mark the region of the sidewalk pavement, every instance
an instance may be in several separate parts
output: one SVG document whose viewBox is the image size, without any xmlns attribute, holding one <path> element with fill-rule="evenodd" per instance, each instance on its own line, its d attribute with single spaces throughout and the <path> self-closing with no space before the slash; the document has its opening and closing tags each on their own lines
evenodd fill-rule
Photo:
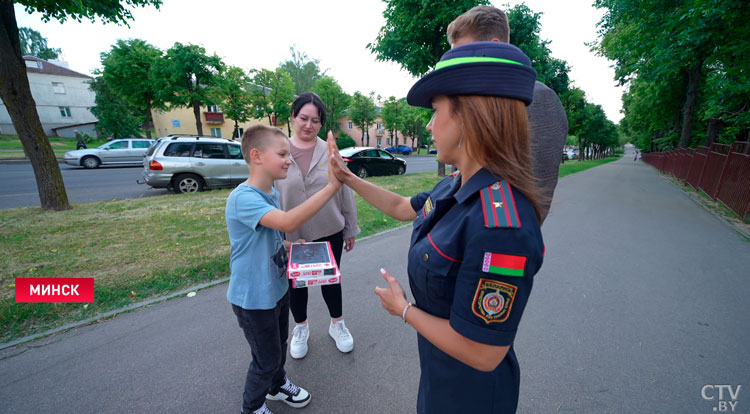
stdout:
<svg viewBox="0 0 750 414">
<path fill-rule="evenodd" d="M 750 294 L 750 245 L 725 223 L 697 205 L 652 168 L 625 155 L 624 159 L 560 179 L 549 217 L 543 228 L 547 252 L 515 343 L 522 374 L 519 413 L 595 413 L 712 412 L 718 401 L 702 400 L 701 387 L 713 384 L 749 384 L 750 368 L 747 364 L 750 322 L 746 299 Z M 194 298 L 182 297 L 0 352 L 0 413 L 52 412 L 77 413 L 177 413 L 238 412 L 244 378 L 250 358 L 247 345 L 225 298 L 226 284 L 199 291 Z M 406 255 L 410 230 L 407 226 L 360 242 L 342 258 L 345 319 L 356 341 L 353 353 L 340 354 L 327 334 L 328 316 L 318 289 L 311 288 L 309 311 L 311 328 L 310 351 L 305 360 L 286 360 L 289 377 L 312 392 L 312 404 L 300 411 L 273 402 L 268 406 L 277 413 L 414 413 L 419 372 L 414 329 L 382 310 L 372 288 L 384 284 L 377 270 L 383 266 L 406 284 Z M 739 409 L 750 403 L 750 397 L 739 393 Z"/>
</svg>

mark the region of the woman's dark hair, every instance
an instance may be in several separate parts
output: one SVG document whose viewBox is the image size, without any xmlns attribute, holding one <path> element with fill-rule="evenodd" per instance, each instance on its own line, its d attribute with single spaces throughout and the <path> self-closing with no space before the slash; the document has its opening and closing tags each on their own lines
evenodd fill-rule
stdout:
<svg viewBox="0 0 750 414">
<path fill-rule="evenodd" d="M 318 95 L 312 92 L 301 93 L 295 100 L 292 105 L 292 117 L 295 118 L 303 106 L 309 103 L 313 104 L 317 107 L 319 114 L 321 125 L 325 124 L 326 116 L 326 110 L 325 106 L 322 101 Z"/>
</svg>

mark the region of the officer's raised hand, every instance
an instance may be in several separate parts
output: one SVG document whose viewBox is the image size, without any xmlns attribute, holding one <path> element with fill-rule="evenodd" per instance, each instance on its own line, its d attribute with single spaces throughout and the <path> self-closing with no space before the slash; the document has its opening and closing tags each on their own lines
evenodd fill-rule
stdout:
<svg viewBox="0 0 750 414">
<path fill-rule="evenodd" d="M 401 317 L 405 307 L 408 303 L 403 289 L 398 281 L 387 271 L 381 268 L 380 271 L 383 277 L 389 286 L 384 288 L 376 287 L 374 292 L 380 297 L 383 308 L 393 315 Z"/>
</svg>

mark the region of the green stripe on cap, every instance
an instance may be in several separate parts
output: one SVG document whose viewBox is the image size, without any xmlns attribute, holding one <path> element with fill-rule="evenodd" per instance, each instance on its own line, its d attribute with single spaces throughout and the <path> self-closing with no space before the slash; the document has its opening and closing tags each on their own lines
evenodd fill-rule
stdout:
<svg viewBox="0 0 750 414">
<path fill-rule="evenodd" d="M 436 65 L 435 70 L 441 69 L 446 67 L 460 64 L 473 63 L 489 62 L 500 63 L 507 63 L 519 65 L 524 66 L 522 63 L 507 59 L 491 57 L 458 57 L 438 62 Z"/>
</svg>

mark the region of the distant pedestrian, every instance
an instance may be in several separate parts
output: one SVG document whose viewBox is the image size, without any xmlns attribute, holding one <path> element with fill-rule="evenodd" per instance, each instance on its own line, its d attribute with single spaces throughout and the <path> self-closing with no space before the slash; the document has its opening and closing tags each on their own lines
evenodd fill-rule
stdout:
<svg viewBox="0 0 750 414">
<path fill-rule="evenodd" d="M 258 125 L 245 131 L 242 142 L 242 152 L 250 170 L 250 177 L 234 189 L 228 197 L 225 214 L 230 243 L 231 260 L 230 265 L 231 274 L 227 294 L 239 324 L 251 349 L 252 360 L 245 380 L 242 413 L 271 414 L 264 400 L 279 400 L 295 408 L 305 407 L 310 401 L 310 393 L 287 379 L 285 369 L 289 321 L 289 287 L 286 272 L 288 242 L 283 241 L 282 232 L 292 233 L 319 211 L 341 189 L 341 182 L 331 173 L 326 185 L 300 205 L 285 212 L 280 209 L 280 195 L 273 182 L 286 178 L 290 163 L 290 144 L 283 132 L 277 128 Z"/>
<path fill-rule="evenodd" d="M 635 149 L 634 156 L 634 162 L 636 162 L 637 161 L 639 157 L 639 153 L 638 149 Z"/>
<path fill-rule="evenodd" d="M 84 140 L 83 135 L 83 134 L 76 130 L 75 129 L 74 133 L 77 139 L 76 150 L 83 149 L 87 149 L 87 146 Z"/>
</svg>

